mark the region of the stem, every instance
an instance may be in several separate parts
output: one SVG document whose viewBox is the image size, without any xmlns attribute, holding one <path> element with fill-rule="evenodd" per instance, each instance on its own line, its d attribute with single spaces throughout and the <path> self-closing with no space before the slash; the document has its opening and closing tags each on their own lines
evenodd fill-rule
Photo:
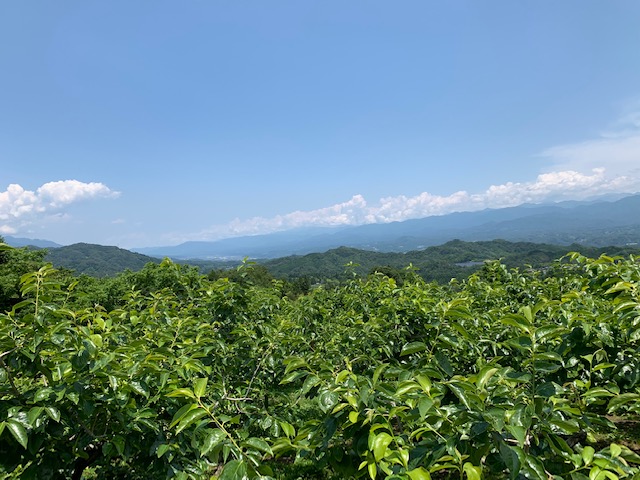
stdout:
<svg viewBox="0 0 640 480">
<path fill-rule="evenodd" d="M 3 358 L 2 357 L 7 354 L 11 352 L 10 350 L 9 352 L 5 352 L 1 355 L 0 356 L 0 365 L 6 370 L 8 379 L 15 396 L 18 397 L 20 396 L 20 393 L 15 384 L 11 372 L 10 368 L 6 365 Z"/>
<path fill-rule="evenodd" d="M 88 458 L 78 458 L 75 463 L 73 472 L 70 480 L 81 480 L 84 470 L 96 461 L 102 454 L 100 446 L 90 445 L 84 451 L 88 454 Z"/>
<path fill-rule="evenodd" d="M 205 410 L 208 415 L 213 421 L 216 425 L 229 439 L 236 448 L 237 448 L 242 456 L 242 450 L 240 446 L 236 442 L 229 432 L 225 429 L 223 425 L 213 414 L 208 407 L 205 406 L 199 398 L 197 401 L 199 406 Z"/>
</svg>

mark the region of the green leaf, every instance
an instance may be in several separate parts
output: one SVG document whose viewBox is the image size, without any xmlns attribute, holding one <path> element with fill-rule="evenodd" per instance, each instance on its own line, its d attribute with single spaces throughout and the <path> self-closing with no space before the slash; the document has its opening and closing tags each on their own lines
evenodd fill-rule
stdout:
<svg viewBox="0 0 640 480">
<path fill-rule="evenodd" d="M 6 422 L 6 426 L 16 441 L 26 449 L 28 441 L 28 436 L 25 427 L 16 421 L 10 418 Z"/>
<path fill-rule="evenodd" d="M 207 454 L 213 449 L 224 441 L 226 437 L 225 433 L 219 429 L 212 429 L 208 434 L 200 450 L 200 456 L 203 456 Z"/>
<path fill-rule="evenodd" d="M 502 323 L 506 325 L 515 327 L 525 333 L 530 334 L 531 328 L 531 322 L 526 319 L 524 315 L 517 314 L 514 314 L 503 317 L 501 320 Z"/>
<path fill-rule="evenodd" d="M 134 392 L 147 398 L 149 397 L 149 389 L 146 383 L 137 381 L 132 381 L 128 383 L 130 387 Z"/>
<path fill-rule="evenodd" d="M 632 450 L 627 447 L 623 445 L 618 445 L 621 449 L 620 457 L 629 462 L 637 464 L 640 464 L 640 455 L 639 455 Z"/>
<path fill-rule="evenodd" d="M 611 443 L 609 449 L 610 449 L 610 453 L 613 458 L 619 457 L 622 452 L 622 450 L 620 446 L 614 443 Z"/>
<path fill-rule="evenodd" d="M 196 408 L 198 409 L 189 410 L 180 420 L 175 433 L 178 434 L 186 428 L 209 414 L 202 408 Z"/>
<path fill-rule="evenodd" d="M 318 397 L 318 401 L 321 409 L 326 413 L 334 407 L 339 400 L 339 396 L 334 392 L 328 391 L 323 391 Z"/>
<path fill-rule="evenodd" d="M 437 353 L 436 353 L 435 357 L 438 362 L 438 366 L 442 369 L 443 372 L 450 376 L 454 376 L 454 372 L 452 367 L 447 356 L 440 352 L 439 352 Z"/>
<path fill-rule="evenodd" d="M 180 408 L 174 415 L 171 422 L 170 427 L 171 428 L 181 421 L 182 417 L 187 413 L 190 411 L 198 408 L 198 405 L 195 403 L 190 403 L 192 404 L 187 404 Z"/>
<path fill-rule="evenodd" d="M 54 390 L 50 387 L 45 387 L 38 390 L 37 390 L 34 396 L 33 400 L 35 403 L 48 399 L 50 395 L 54 393 Z"/>
<path fill-rule="evenodd" d="M 285 371 L 285 375 L 292 371 L 296 370 L 303 367 L 307 367 L 307 363 L 305 359 L 300 357 L 289 357 L 282 362 L 286 365 Z"/>
<path fill-rule="evenodd" d="M 590 389 L 581 396 L 588 398 L 591 397 L 608 397 L 613 396 L 615 395 L 611 392 L 601 387 L 595 387 Z"/>
<path fill-rule="evenodd" d="M 548 477 L 545 471 L 544 467 L 542 463 L 538 458 L 528 454 L 525 454 L 525 460 L 526 464 L 529 469 L 529 471 L 537 477 L 537 480 L 548 480 Z"/>
<path fill-rule="evenodd" d="M 254 437 L 252 437 L 243 442 L 243 445 L 248 446 L 255 449 L 273 456 L 273 451 L 267 442 L 262 439 Z"/>
<path fill-rule="evenodd" d="M 168 394 L 165 396 L 170 397 L 185 397 L 189 398 L 196 399 L 196 397 L 193 391 L 189 389 L 185 388 L 179 388 L 172 391 Z"/>
<path fill-rule="evenodd" d="M 411 380 L 407 380 L 399 384 L 398 388 L 395 393 L 395 397 L 400 397 L 412 391 L 417 390 L 421 390 L 421 386 L 417 383 Z"/>
<path fill-rule="evenodd" d="M 423 468 L 422 467 L 418 467 L 408 472 L 407 473 L 411 480 L 431 480 L 431 476 L 429 472 Z"/>
<path fill-rule="evenodd" d="M 206 378 L 199 378 L 194 381 L 194 393 L 196 397 L 198 399 L 202 397 L 205 393 L 208 381 L 208 378 L 204 377 Z"/>
<path fill-rule="evenodd" d="M 367 468 L 369 475 L 372 480 L 375 480 L 377 475 L 377 467 L 375 461 L 371 461 L 367 463 Z"/>
<path fill-rule="evenodd" d="M 373 375 L 372 380 L 373 385 L 377 384 L 378 380 L 380 376 L 383 372 L 389 365 L 383 363 L 376 368 Z"/>
<path fill-rule="evenodd" d="M 513 436 L 518 442 L 519 446 L 522 448 L 526 439 L 526 430 L 524 427 L 515 425 L 507 425 L 506 428 Z"/>
<path fill-rule="evenodd" d="M 316 386 L 320 383 L 320 378 L 315 375 L 311 375 L 306 378 L 302 387 L 300 390 L 300 394 L 303 395 L 307 394 L 312 388 Z"/>
<path fill-rule="evenodd" d="M 284 421 L 280 421 L 279 423 L 282 430 L 288 438 L 291 438 L 295 436 L 296 432 L 295 433 L 295 428 L 290 424 L 289 423 Z"/>
<path fill-rule="evenodd" d="M 521 463 L 519 458 L 518 451 L 513 447 L 508 446 L 505 442 L 500 442 L 500 448 L 499 452 L 502 460 L 509 471 L 510 475 L 510 479 L 513 480 L 519 475 Z"/>
<path fill-rule="evenodd" d="M 30 426 L 35 428 L 37 419 L 39 418 L 44 409 L 43 407 L 32 407 L 29 411 L 27 415 L 27 420 Z"/>
<path fill-rule="evenodd" d="M 474 387 L 473 385 L 467 382 L 451 382 L 448 386 L 451 391 L 455 394 L 466 408 L 471 411 L 482 410 L 484 409 L 483 403 L 477 394 L 473 391 Z"/>
<path fill-rule="evenodd" d="M 159 444 L 156 450 L 156 454 L 159 459 L 161 457 L 169 450 L 170 446 L 171 445 L 166 444 Z"/>
<path fill-rule="evenodd" d="M 89 337 L 92 343 L 99 348 L 101 348 L 103 345 L 103 340 L 101 335 L 97 334 L 93 334 L 89 336 Z"/>
<path fill-rule="evenodd" d="M 548 420 L 550 424 L 556 427 L 560 433 L 566 435 L 570 435 L 579 432 L 581 429 L 577 421 L 573 419 L 568 420 L 554 419 L 553 418 Z"/>
<path fill-rule="evenodd" d="M 486 366 L 482 368 L 477 377 L 476 382 L 478 389 L 483 389 L 487 382 L 498 370 L 498 368 L 489 366 Z"/>
<path fill-rule="evenodd" d="M 589 446 L 585 446 L 582 451 L 581 454 L 583 460 L 585 465 L 586 466 L 590 465 L 594 457 L 595 451 L 593 447 Z"/>
<path fill-rule="evenodd" d="M 608 407 L 608 412 L 612 412 L 623 405 L 632 402 L 636 402 L 640 401 L 640 394 L 630 393 L 625 393 L 616 396 L 610 400 Z"/>
<path fill-rule="evenodd" d="M 420 400 L 418 404 L 418 408 L 421 420 L 422 419 L 424 419 L 429 411 L 430 411 L 434 404 L 433 400 L 425 396 L 423 396 Z"/>
<path fill-rule="evenodd" d="M 227 463 L 223 469 L 221 474 L 219 480 L 247 480 L 247 467 L 244 461 L 236 460 L 232 460 Z"/>
<path fill-rule="evenodd" d="M 60 413 L 58 409 L 54 407 L 45 407 L 45 411 L 49 417 L 53 420 L 57 422 L 59 422 L 61 417 Z"/>
<path fill-rule="evenodd" d="M 482 476 L 482 468 L 479 466 L 475 466 L 470 462 L 466 462 L 463 466 L 463 470 L 466 475 L 468 480 L 481 480 Z"/>
<path fill-rule="evenodd" d="M 121 456 L 124 454 L 125 444 L 125 440 L 121 435 L 117 435 L 113 438 L 112 442 L 116 449 L 119 455 Z"/>
<path fill-rule="evenodd" d="M 427 349 L 426 344 L 422 342 L 413 342 L 403 345 L 400 355 L 404 356 L 423 351 Z"/>
<path fill-rule="evenodd" d="M 565 327 L 554 325 L 549 325 L 536 329 L 534 335 L 534 339 L 539 343 L 543 343 L 549 340 L 561 337 L 571 331 Z"/>
<path fill-rule="evenodd" d="M 279 384 L 282 385 L 293 382 L 308 375 L 309 372 L 302 370 L 297 370 L 289 373 L 281 380 Z"/>
<path fill-rule="evenodd" d="M 385 455 L 388 445 L 393 441 L 393 437 L 387 433 L 383 432 L 377 434 L 373 433 L 369 438 L 369 450 L 373 452 L 376 462 L 380 462 Z"/>
</svg>

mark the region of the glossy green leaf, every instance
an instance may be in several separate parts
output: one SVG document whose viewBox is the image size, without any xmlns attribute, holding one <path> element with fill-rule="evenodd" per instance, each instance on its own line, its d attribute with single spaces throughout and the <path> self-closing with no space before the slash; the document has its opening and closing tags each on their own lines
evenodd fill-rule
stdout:
<svg viewBox="0 0 640 480">
<path fill-rule="evenodd" d="M 193 389 L 194 394 L 198 399 L 200 398 L 205 394 L 208 381 L 208 378 L 204 377 L 206 378 L 199 378 L 194 381 L 194 391 Z"/>
<path fill-rule="evenodd" d="M 335 392 L 325 391 L 318 396 L 318 400 L 320 407 L 325 413 L 332 409 L 335 406 L 339 399 L 338 395 Z"/>
<path fill-rule="evenodd" d="M 5 423 L 6 427 L 12 435 L 15 440 L 26 449 L 28 442 L 28 436 L 27 431 L 24 426 L 19 423 L 10 417 Z"/>
<path fill-rule="evenodd" d="M 370 437 L 369 442 L 369 449 L 373 452 L 376 462 L 379 462 L 385 455 L 388 445 L 393 441 L 393 437 L 385 432 L 381 432 Z"/>
<path fill-rule="evenodd" d="M 207 416 L 207 412 L 202 408 L 199 408 L 190 410 L 183 415 L 180 420 L 176 428 L 175 434 L 178 434 L 186 428 L 192 425 L 199 420 Z"/>
<path fill-rule="evenodd" d="M 156 450 L 156 456 L 159 458 L 163 456 L 170 448 L 171 447 L 167 444 L 159 444 Z"/>
<path fill-rule="evenodd" d="M 188 412 L 199 408 L 198 404 L 194 403 L 189 403 L 191 404 L 186 404 L 177 411 L 174 415 L 170 424 L 170 427 L 172 427 L 179 423 Z"/>
<path fill-rule="evenodd" d="M 57 408 L 53 407 L 44 407 L 44 409 L 48 416 L 53 420 L 57 422 L 59 422 L 61 417 L 60 412 Z"/>
<path fill-rule="evenodd" d="M 618 395 L 613 398 L 609 401 L 608 407 L 608 411 L 611 412 L 616 410 L 622 406 L 632 402 L 636 403 L 640 402 L 640 394 L 630 393 L 625 393 Z"/>
<path fill-rule="evenodd" d="M 411 480 L 431 480 L 432 478 L 429 472 L 423 468 L 419 467 L 414 469 L 407 472 L 408 475 Z"/>
<path fill-rule="evenodd" d="M 243 442 L 243 445 L 253 448 L 269 455 L 273 455 L 273 451 L 269 445 L 265 440 L 255 437 L 251 437 Z"/>
<path fill-rule="evenodd" d="M 476 383 L 478 389 L 484 389 L 487 382 L 494 374 L 498 372 L 499 368 L 488 366 L 483 367 L 477 376 Z"/>
<path fill-rule="evenodd" d="M 427 348 L 426 344 L 422 342 L 412 342 L 404 345 L 402 348 L 400 355 L 404 356 L 420 352 L 426 350 Z"/>
<path fill-rule="evenodd" d="M 523 332 L 529 334 L 531 330 L 531 322 L 526 318 L 522 315 L 513 314 L 504 317 L 500 320 L 503 324 L 514 327 Z"/>
<path fill-rule="evenodd" d="M 203 456 L 208 454 L 212 450 L 223 442 L 227 438 L 225 433 L 219 429 L 212 429 L 207 435 L 204 441 L 200 450 L 200 455 Z"/>
<path fill-rule="evenodd" d="M 236 460 L 230 460 L 224 467 L 220 475 L 219 480 L 247 480 L 247 466 L 244 461 Z"/>
<path fill-rule="evenodd" d="M 193 391 L 189 389 L 185 388 L 179 388 L 172 391 L 168 394 L 165 396 L 170 397 L 185 397 L 189 398 L 196 399 L 196 397 Z"/>
<path fill-rule="evenodd" d="M 475 466 L 470 462 L 465 462 L 463 466 L 463 470 L 468 480 L 482 480 L 482 468 L 479 466 Z"/>
</svg>

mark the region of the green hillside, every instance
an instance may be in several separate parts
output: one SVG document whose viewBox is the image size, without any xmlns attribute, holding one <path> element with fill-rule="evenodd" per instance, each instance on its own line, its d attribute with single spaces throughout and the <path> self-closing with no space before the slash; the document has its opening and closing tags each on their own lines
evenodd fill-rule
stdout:
<svg viewBox="0 0 640 480">
<path fill-rule="evenodd" d="M 603 248 L 578 245 L 565 246 L 522 242 L 510 242 L 502 240 L 471 242 L 453 240 L 442 245 L 403 253 L 376 252 L 344 247 L 333 249 L 323 253 L 315 253 L 302 256 L 292 256 L 261 262 L 275 277 L 292 280 L 296 278 L 306 276 L 315 281 L 326 279 L 345 279 L 345 264 L 354 264 L 350 269 L 363 276 L 379 267 L 390 267 L 396 270 L 401 270 L 411 265 L 424 280 L 432 281 L 447 282 L 452 278 L 464 278 L 480 268 L 485 260 L 500 260 L 509 267 L 523 267 L 527 265 L 538 267 L 549 265 L 556 259 L 572 251 L 577 251 L 590 256 L 598 256 L 605 252 L 611 255 L 639 254 L 640 249 L 636 247 L 611 247 Z"/>
<path fill-rule="evenodd" d="M 73 270 L 77 274 L 83 274 L 97 277 L 112 276 L 127 270 L 136 271 L 142 269 L 148 262 L 159 263 L 159 259 L 133 252 L 113 246 L 106 246 L 83 243 L 78 243 L 72 245 L 49 249 L 45 259 L 50 262 L 56 267 Z"/>
<path fill-rule="evenodd" d="M 442 245 L 403 253 L 373 251 L 342 247 L 319 253 L 314 253 L 301 256 L 295 255 L 275 259 L 258 261 L 272 277 L 292 281 L 304 277 L 315 283 L 329 279 L 344 280 L 352 273 L 366 275 L 375 269 L 394 275 L 402 275 L 402 271 L 411 265 L 424 280 L 431 281 L 447 282 L 452 278 L 465 278 L 479 269 L 485 260 L 500 260 L 510 267 L 521 267 L 528 265 L 539 267 L 548 265 L 554 260 L 572 251 L 577 251 L 590 256 L 598 256 L 605 252 L 612 255 L 635 253 L 640 253 L 639 247 L 613 247 L 601 248 L 578 245 L 565 246 L 500 240 L 472 242 L 453 240 Z M 77 274 L 83 274 L 96 277 L 114 276 L 126 270 L 139 271 L 149 262 L 160 263 L 158 259 L 116 247 L 79 243 L 74 245 L 49 249 L 46 257 L 55 267 L 73 270 Z M 179 262 L 197 267 L 205 273 L 215 269 L 234 269 L 242 262 L 222 261 L 192 260 Z M 346 264 L 352 264 L 347 270 Z"/>
</svg>

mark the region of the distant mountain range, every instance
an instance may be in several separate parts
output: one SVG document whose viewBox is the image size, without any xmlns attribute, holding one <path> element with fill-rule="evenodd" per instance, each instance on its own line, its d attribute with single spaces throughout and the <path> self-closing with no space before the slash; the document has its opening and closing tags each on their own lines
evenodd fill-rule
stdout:
<svg viewBox="0 0 640 480">
<path fill-rule="evenodd" d="M 176 259 L 238 259 L 247 256 L 253 258 L 272 258 L 326 251 L 340 246 L 385 252 L 405 252 L 442 244 L 453 239 L 476 241 L 499 239 L 563 245 L 575 244 L 596 246 L 623 245 L 635 245 L 640 243 L 640 195 L 635 194 L 614 201 L 566 202 L 548 205 L 522 205 L 516 207 L 457 213 L 383 224 L 371 224 L 353 227 L 301 229 L 270 234 L 238 237 L 209 242 L 187 242 L 176 246 L 140 248 L 133 251 L 155 257 L 170 257 Z"/>
<path fill-rule="evenodd" d="M 447 243 L 454 239 L 472 242 L 500 239 L 512 242 L 529 242 L 568 246 L 640 246 L 640 195 L 636 194 L 615 200 L 600 200 L 588 202 L 566 202 L 549 205 L 522 205 L 517 207 L 459 213 L 384 224 L 373 224 L 354 227 L 309 228 L 263 235 L 238 237 L 211 242 L 187 242 L 177 246 L 145 248 L 137 249 L 133 252 L 119 248 L 81 243 L 63 247 L 52 241 L 5 236 L 6 243 L 16 247 L 30 246 L 48 249 L 47 260 L 58 266 L 95 276 L 114 275 L 126 269 L 138 270 L 150 261 L 157 262 L 158 258 L 169 257 L 181 262 L 198 265 L 205 270 L 230 265 L 221 260 L 237 260 L 247 257 L 266 260 L 324 252 L 341 247 L 378 252 L 409 252 Z M 277 271 L 281 261 L 269 266 Z M 385 259 L 390 265 L 396 265 L 396 260 Z M 287 270 L 302 270 L 289 264 Z M 331 253 L 342 255 L 346 250 Z"/>
<path fill-rule="evenodd" d="M 46 240 L 25 238 L 9 236 L 4 236 L 5 242 L 9 245 L 20 248 L 21 247 L 31 246 L 39 248 L 57 248 L 63 246 L 54 242 Z"/>
</svg>

